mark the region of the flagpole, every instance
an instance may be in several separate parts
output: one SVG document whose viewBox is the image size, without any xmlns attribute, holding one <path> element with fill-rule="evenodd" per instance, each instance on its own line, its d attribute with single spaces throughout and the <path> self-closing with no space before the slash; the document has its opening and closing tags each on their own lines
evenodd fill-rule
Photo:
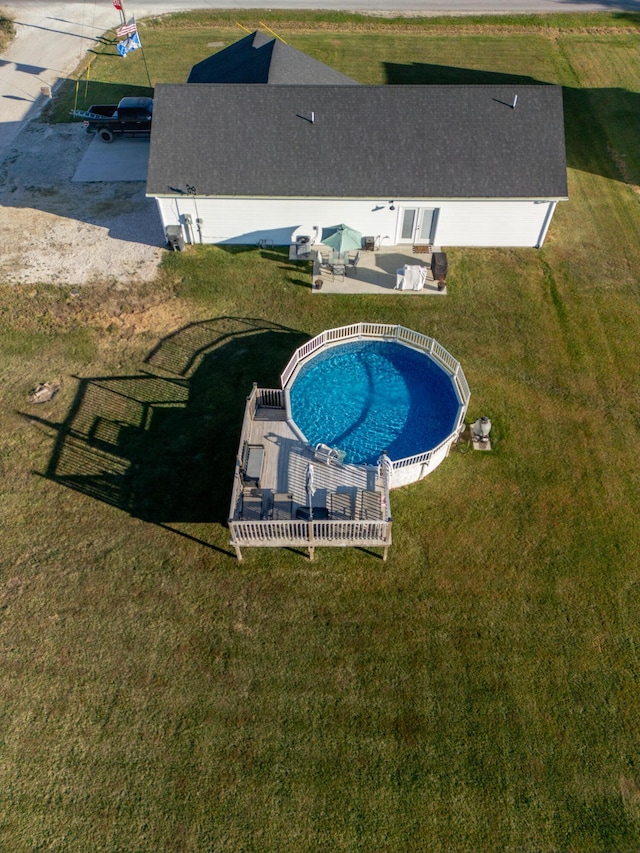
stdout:
<svg viewBox="0 0 640 853">
<path fill-rule="evenodd" d="M 153 88 L 147 64 L 145 51 L 137 29 L 137 24 L 133 16 L 129 25 L 126 24 L 126 19 L 123 23 L 122 28 L 116 31 L 119 37 L 127 36 L 127 40 L 135 36 L 137 40 L 137 46 L 141 51 L 142 55 L 149 87 L 151 90 Z M 122 56 L 125 56 L 133 47 L 126 48 L 127 41 L 118 44 L 118 49 L 123 46 Z M 114 4 L 118 3 L 123 16 L 125 15 L 124 8 L 121 0 L 113 0 Z"/>
<path fill-rule="evenodd" d="M 149 73 L 144 50 L 141 40 L 140 41 L 140 47 L 142 54 L 146 72 L 148 80 L 149 86 L 149 88 L 153 89 Z"/>
</svg>

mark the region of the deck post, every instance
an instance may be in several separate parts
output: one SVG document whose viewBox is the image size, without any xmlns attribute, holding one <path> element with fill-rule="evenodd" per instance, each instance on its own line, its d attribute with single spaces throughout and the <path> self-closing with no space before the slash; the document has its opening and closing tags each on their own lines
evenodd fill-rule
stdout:
<svg viewBox="0 0 640 853">
<path fill-rule="evenodd" d="M 314 561 L 314 549 L 315 551 L 313 532 L 313 522 L 312 518 L 309 522 L 309 544 L 308 548 L 309 552 L 309 557 L 310 561 Z"/>
<path fill-rule="evenodd" d="M 230 530 L 231 536 L 230 543 L 234 548 L 236 553 L 236 557 L 238 562 L 242 562 L 242 553 L 236 539 L 234 530 L 233 519 L 230 518 L 228 521 L 228 525 Z"/>
<path fill-rule="evenodd" d="M 391 542 L 391 527 L 392 523 L 390 519 L 387 523 L 386 541 L 385 541 L 383 557 L 383 561 L 387 561 L 388 552 Z"/>
</svg>

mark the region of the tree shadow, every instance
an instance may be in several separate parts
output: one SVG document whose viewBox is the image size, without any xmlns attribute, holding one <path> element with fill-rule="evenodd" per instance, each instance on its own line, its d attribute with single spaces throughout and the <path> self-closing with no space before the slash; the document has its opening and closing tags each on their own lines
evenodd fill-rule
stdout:
<svg viewBox="0 0 640 853">
<path fill-rule="evenodd" d="M 619 88 L 585 89 L 563 86 L 563 98 L 567 167 L 636 185 L 640 183 L 640 158 L 635 154 L 640 133 L 640 94 Z M 385 69 L 387 83 L 402 85 L 479 85 L 492 86 L 551 85 L 551 81 L 540 81 L 531 76 L 421 63 L 402 64 L 386 62 Z M 446 116 L 441 116 L 439 120 L 446 122 Z"/>
<path fill-rule="evenodd" d="M 65 420 L 60 423 L 42 422 L 58 431 L 44 477 L 127 512 L 131 516 L 164 526 L 171 523 L 226 523 L 235 463 L 246 397 L 255 381 L 263 387 L 279 387 L 279 374 L 292 353 L 309 336 L 279 324 L 248 318 L 223 317 L 191 324 L 164 338 L 144 361 L 155 370 L 124 376 L 78 378 L 78 389 Z"/>
</svg>

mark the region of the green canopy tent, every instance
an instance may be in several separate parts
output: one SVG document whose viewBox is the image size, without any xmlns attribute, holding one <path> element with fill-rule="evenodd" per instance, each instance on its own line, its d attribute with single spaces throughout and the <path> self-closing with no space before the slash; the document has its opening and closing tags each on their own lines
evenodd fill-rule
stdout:
<svg viewBox="0 0 640 853">
<path fill-rule="evenodd" d="M 351 250 L 360 249 L 362 245 L 362 234 L 354 229 L 344 224 L 322 229 L 322 244 L 340 253 Z"/>
</svg>

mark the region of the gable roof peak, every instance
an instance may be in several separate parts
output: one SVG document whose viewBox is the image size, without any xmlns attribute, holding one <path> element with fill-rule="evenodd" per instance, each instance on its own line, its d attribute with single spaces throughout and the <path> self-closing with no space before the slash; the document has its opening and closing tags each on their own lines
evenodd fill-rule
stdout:
<svg viewBox="0 0 640 853">
<path fill-rule="evenodd" d="M 256 30 L 193 66 L 187 79 L 188 83 L 219 83 L 278 84 L 357 85 L 357 82 L 280 40 Z"/>
</svg>

